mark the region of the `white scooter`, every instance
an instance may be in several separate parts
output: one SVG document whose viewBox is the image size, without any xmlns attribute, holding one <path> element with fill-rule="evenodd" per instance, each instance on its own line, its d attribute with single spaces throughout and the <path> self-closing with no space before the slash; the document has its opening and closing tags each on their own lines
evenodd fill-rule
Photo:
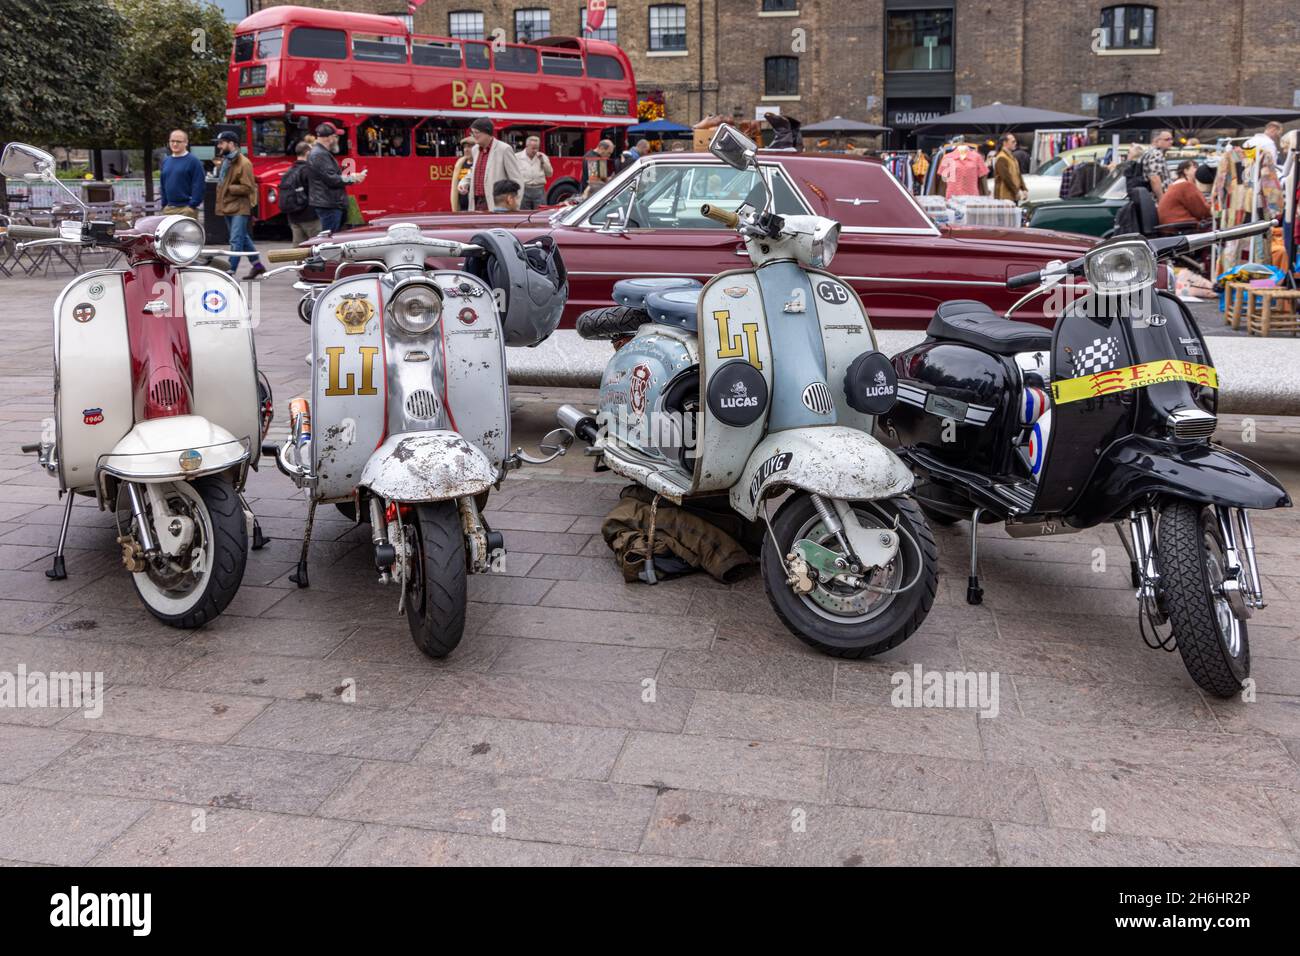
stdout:
<svg viewBox="0 0 1300 956">
<path fill-rule="evenodd" d="M 398 611 L 406 615 L 414 643 L 430 657 L 446 657 L 462 640 L 467 602 L 467 573 L 496 571 L 504 555 L 504 539 L 482 517 L 489 491 L 522 462 L 544 463 L 565 452 L 573 437 L 558 429 L 542 441 L 546 459 L 509 451 L 510 425 L 505 346 L 538 344 L 557 326 L 567 292 L 567 278 L 557 249 L 550 240 L 524 247 L 505 229 L 476 234 L 474 245 L 424 236 L 414 224 L 394 224 L 383 237 L 269 252 L 271 262 L 296 262 L 312 270 L 361 264 L 370 270 L 307 291 L 301 313 L 311 314 L 313 371 L 310 397 L 291 402 L 291 436 L 276 453 L 280 470 L 309 492 L 311 504 L 295 583 L 308 586 L 307 553 L 316 505 L 333 502 L 347 516 L 370 522 L 380 582 L 398 584 Z M 426 258 L 462 258 L 466 269 L 425 270 Z"/>
<path fill-rule="evenodd" d="M 64 554 L 74 495 L 92 496 L 116 515 L 123 561 L 146 608 L 161 621 L 178 628 L 196 628 L 220 614 L 232 600 L 242 580 L 250 538 L 260 547 L 262 534 L 240 494 L 270 421 L 270 389 L 257 371 L 251 323 L 240 288 L 225 272 L 191 265 L 203 251 L 204 232 L 199 222 L 180 215 L 140 219 L 130 230 L 117 230 L 111 222 L 64 221 L 58 228 L 9 225 L 6 233 L 24 249 L 49 244 L 112 248 L 126 255 L 128 267 L 81 273 L 66 286 L 54 304 L 54 428 L 41 442 L 25 446 L 58 481 L 66 502 L 51 579 L 66 578 Z M 53 158 L 34 147 L 11 142 L 0 159 L 0 172 L 8 178 L 57 183 Z"/>
<path fill-rule="evenodd" d="M 875 418 L 893 403 L 896 378 L 887 356 L 876 350 L 874 335 L 858 296 L 850 286 L 825 270 L 836 250 L 839 224 L 814 216 L 777 216 L 756 145 L 725 124 L 714 137 L 710 149 L 721 160 L 749 177 L 750 198 L 737 212 L 704 206 L 701 213 L 739 231 L 754 267 L 718 274 L 704 286 L 689 278 L 627 279 L 614 285 L 615 307 L 583 313 L 577 329 L 585 338 L 613 340 L 616 350 L 604 371 L 597 412 L 562 405 L 558 420 L 586 441 L 608 468 L 675 502 L 727 495 L 731 509 L 764 529 L 761 564 L 768 595 L 779 616 L 796 636 L 827 654 L 852 658 L 879 653 L 901 643 L 919 626 L 932 605 L 937 581 L 935 544 L 921 512 L 909 496 L 913 475 L 899 459 L 870 435 Z M 653 584 L 653 561 L 645 569 Z"/>
</svg>

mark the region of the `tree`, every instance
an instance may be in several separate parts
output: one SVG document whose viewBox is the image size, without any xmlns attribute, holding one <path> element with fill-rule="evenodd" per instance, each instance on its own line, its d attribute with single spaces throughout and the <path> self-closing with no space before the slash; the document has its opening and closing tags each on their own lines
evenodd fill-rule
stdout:
<svg viewBox="0 0 1300 956">
<path fill-rule="evenodd" d="M 6 0 L 3 6 L 3 27 L 0 31 L 0 146 L 10 140 L 27 140 L 41 146 L 66 145 L 101 145 L 115 125 L 118 103 L 114 65 L 124 25 L 118 13 L 104 0 Z M 0 177 L 0 212 L 7 212 L 7 191 Z"/>
<path fill-rule="evenodd" d="M 231 52 L 232 32 L 217 6 L 195 0 L 111 0 L 128 25 L 120 52 L 121 113 L 119 127 L 122 137 L 143 149 L 146 198 L 153 199 L 153 149 L 164 143 L 171 129 L 187 130 L 220 119 L 224 114 L 227 70 Z"/>
</svg>

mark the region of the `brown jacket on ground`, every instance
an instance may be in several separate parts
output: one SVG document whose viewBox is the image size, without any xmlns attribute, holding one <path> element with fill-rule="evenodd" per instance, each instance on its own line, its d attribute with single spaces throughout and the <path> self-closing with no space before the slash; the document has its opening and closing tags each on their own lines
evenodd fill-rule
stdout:
<svg viewBox="0 0 1300 956">
<path fill-rule="evenodd" d="M 251 215 L 252 209 L 256 204 L 257 186 L 252 164 L 246 155 L 240 151 L 232 162 L 226 176 L 218 182 L 214 209 L 216 214 L 224 216 L 239 215 Z"/>
<path fill-rule="evenodd" d="M 1001 199 L 1008 199 L 1014 202 L 1019 200 L 1019 194 L 1025 187 L 1017 158 L 1002 148 L 996 155 L 994 163 L 994 177 L 995 181 L 994 198 Z"/>
<path fill-rule="evenodd" d="M 689 510 L 662 498 L 653 508 L 654 494 L 641 486 L 630 486 L 622 490 L 619 502 L 603 521 L 601 535 L 613 551 L 626 581 L 638 581 L 644 569 L 652 519 L 654 524 L 653 547 L 658 576 L 667 577 L 682 571 L 675 568 L 666 572 L 664 568 L 683 565 L 704 570 L 719 581 L 730 582 L 753 560 L 736 540 L 716 524 Z"/>
</svg>

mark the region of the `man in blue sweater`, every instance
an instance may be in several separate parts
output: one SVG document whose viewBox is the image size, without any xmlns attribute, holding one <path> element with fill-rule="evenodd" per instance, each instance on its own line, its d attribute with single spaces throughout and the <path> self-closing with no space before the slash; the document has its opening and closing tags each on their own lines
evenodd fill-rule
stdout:
<svg viewBox="0 0 1300 956">
<path fill-rule="evenodd" d="M 168 142 L 170 155 L 163 158 L 161 170 L 162 213 L 183 215 L 197 219 L 197 212 L 203 203 L 205 184 L 205 174 L 201 161 L 188 151 L 188 136 L 183 130 L 175 130 L 170 133 Z"/>
</svg>

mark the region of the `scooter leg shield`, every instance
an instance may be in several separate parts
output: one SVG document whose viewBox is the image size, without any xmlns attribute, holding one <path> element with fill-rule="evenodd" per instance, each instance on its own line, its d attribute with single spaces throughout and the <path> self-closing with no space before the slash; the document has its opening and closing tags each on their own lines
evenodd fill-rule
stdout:
<svg viewBox="0 0 1300 956">
<path fill-rule="evenodd" d="M 735 510 L 749 520 L 756 519 L 759 505 L 770 487 L 779 486 L 796 488 L 831 499 L 856 500 L 884 499 L 907 493 L 913 486 L 913 475 L 896 455 L 865 432 L 841 426 L 824 426 L 815 428 L 780 431 L 766 436 L 752 452 L 738 482 L 730 490 L 730 503 Z"/>
<path fill-rule="evenodd" d="M 358 484 L 385 499 L 409 502 L 446 500 L 468 495 L 476 495 L 490 488 L 497 481 L 497 472 L 485 454 L 456 432 L 447 429 L 397 434 L 389 437 L 369 457 Z"/>
</svg>

